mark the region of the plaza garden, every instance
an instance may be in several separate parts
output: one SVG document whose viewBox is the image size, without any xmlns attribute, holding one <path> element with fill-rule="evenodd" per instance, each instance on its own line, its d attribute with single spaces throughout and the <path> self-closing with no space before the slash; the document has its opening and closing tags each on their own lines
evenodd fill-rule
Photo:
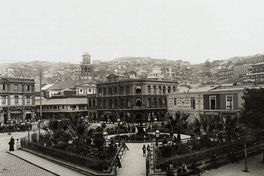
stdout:
<svg viewBox="0 0 264 176">
<path fill-rule="evenodd" d="M 116 122 L 108 124 L 106 122 L 96 123 L 90 123 L 83 118 L 76 116 L 71 118 L 58 120 L 54 119 L 42 125 L 43 132 L 39 135 L 35 132 L 32 136 L 30 141 L 28 137 L 22 140 L 22 148 L 44 154 L 73 164 L 93 171 L 100 174 L 107 173 L 106 175 L 116 175 L 115 170 L 118 164 L 120 155 L 122 155 L 123 146 L 122 145 L 123 141 L 128 142 L 147 142 L 151 143 L 151 149 L 147 156 L 147 175 L 172 175 L 176 173 L 183 175 L 199 174 L 205 169 L 215 168 L 231 162 L 236 162 L 241 159 L 245 158 L 245 169 L 247 172 L 247 157 L 264 151 L 263 134 L 263 128 L 264 122 L 262 114 L 264 114 L 263 99 L 264 90 L 247 90 L 244 97 L 245 103 L 239 118 L 233 116 L 217 119 L 209 118 L 201 114 L 187 114 L 181 111 L 174 116 L 167 115 L 161 122 L 156 118 L 150 118 L 148 122 L 132 123 L 127 123 L 123 122 L 118 118 Z M 183 166 L 188 170 L 182 171 Z M 253 106 L 257 103 L 260 106 Z"/>
</svg>

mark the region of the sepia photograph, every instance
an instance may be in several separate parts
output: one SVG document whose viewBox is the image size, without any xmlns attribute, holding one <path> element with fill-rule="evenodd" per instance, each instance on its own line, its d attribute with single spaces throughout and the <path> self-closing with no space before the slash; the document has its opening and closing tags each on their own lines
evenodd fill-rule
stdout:
<svg viewBox="0 0 264 176">
<path fill-rule="evenodd" d="M 0 176 L 264 176 L 264 1 L 258 0 L 0 0 Z"/>
</svg>

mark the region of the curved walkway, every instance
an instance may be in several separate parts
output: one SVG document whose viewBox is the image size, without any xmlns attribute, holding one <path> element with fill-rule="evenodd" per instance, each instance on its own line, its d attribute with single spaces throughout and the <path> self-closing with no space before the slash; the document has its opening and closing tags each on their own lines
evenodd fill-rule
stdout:
<svg viewBox="0 0 264 176">
<path fill-rule="evenodd" d="M 130 143 L 125 144 L 128 146 L 129 150 L 129 151 L 126 150 L 123 157 L 121 162 L 122 164 L 122 168 L 119 169 L 117 173 L 118 176 L 145 176 L 146 174 L 146 157 L 143 157 L 143 155 L 142 148 L 144 144 L 147 146 L 148 143 Z"/>
</svg>

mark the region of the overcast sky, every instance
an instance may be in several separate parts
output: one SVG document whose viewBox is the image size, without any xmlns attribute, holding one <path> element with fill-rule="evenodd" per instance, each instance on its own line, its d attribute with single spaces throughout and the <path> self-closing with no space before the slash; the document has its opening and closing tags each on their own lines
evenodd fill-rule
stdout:
<svg viewBox="0 0 264 176">
<path fill-rule="evenodd" d="M 235 56 L 243 56 L 263 53 L 264 43 L 264 0 L 259 0 L 0 0 L 0 62 L 13 61 L 45 60 L 77 63 L 81 62 L 81 54 L 86 51 L 90 53 L 94 59 L 107 60 L 124 56 L 137 56 L 167 59 L 181 59 L 196 63 L 203 62 L 207 59 L 225 59 Z"/>
</svg>

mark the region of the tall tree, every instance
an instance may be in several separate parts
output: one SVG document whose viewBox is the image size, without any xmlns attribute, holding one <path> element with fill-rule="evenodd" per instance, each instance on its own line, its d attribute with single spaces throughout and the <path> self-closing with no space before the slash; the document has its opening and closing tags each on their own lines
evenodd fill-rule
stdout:
<svg viewBox="0 0 264 176">
<path fill-rule="evenodd" d="M 243 107 L 241 111 L 241 121 L 247 126 L 252 129 L 258 130 L 262 130 L 264 127 L 264 88 L 260 88 L 258 89 L 246 89 L 243 97 L 244 103 Z"/>
</svg>

